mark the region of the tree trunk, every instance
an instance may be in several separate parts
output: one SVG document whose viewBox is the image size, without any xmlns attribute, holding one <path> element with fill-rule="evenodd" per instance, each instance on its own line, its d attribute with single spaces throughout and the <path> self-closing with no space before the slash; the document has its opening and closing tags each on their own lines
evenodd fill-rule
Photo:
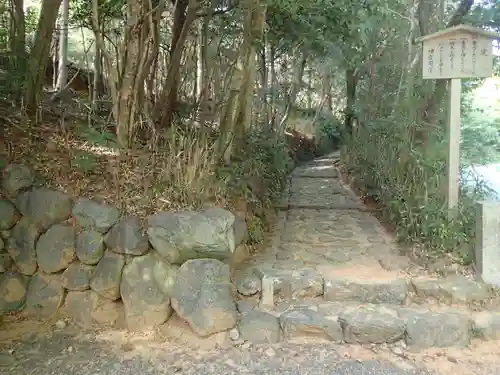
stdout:
<svg viewBox="0 0 500 375">
<path fill-rule="evenodd" d="M 279 127 L 279 134 L 283 133 L 290 114 L 291 109 L 295 103 L 297 94 L 298 94 L 302 81 L 307 61 L 305 54 L 300 52 L 300 59 L 298 63 L 294 68 L 293 81 L 286 98 L 286 105 L 284 114 L 280 122 Z"/>
<path fill-rule="evenodd" d="M 61 92 L 66 87 L 68 71 L 67 67 L 68 57 L 68 29 L 69 7 L 69 0 L 62 0 L 62 10 L 60 26 L 59 50 L 58 69 L 56 88 L 57 92 Z"/>
<path fill-rule="evenodd" d="M 346 69 L 346 103 L 344 124 L 346 133 L 351 136 L 353 129 L 353 125 L 355 117 L 355 112 L 354 108 L 356 99 L 356 91 L 358 78 L 356 74 L 354 69 Z"/>
<path fill-rule="evenodd" d="M 13 28 L 11 38 L 11 49 L 15 57 L 15 63 L 14 67 L 16 71 L 22 75 L 26 74 L 26 67 L 27 57 L 26 46 L 25 25 L 24 2 L 23 0 L 12 0 L 12 6 L 13 10 L 12 15 Z"/>
<path fill-rule="evenodd" d="M 28 111 L 32 111 L 36 109 L 43 87 L 51 42 L 60 5 L 62 0 L 44 0 L 42 4 L 34 45 L 31 52 L 28 65 L 28 70 L 25 82 L 25 88 L 24 105 Z"/>
<path fill-rule="evenodd" d="M 245 136 L 252 123 L 251 113 L 253 98 L 253 92 L 256 70 L 256 50 L 255 41 L 261 39 L 263 35 L 265 19 L 265 7 L 259 3 L 259 0 L 247 0 L 245 8 L 244 40 L 242 45 L 243 53 L 242 55 L 243 59 L 239 61 L 239 65 L 242 72 L 242 84 L 238 99 L 238 107 L 236 113 L 234 128 L 235 137 L 232 154 L 233 156 L 241 152 L 244 142 Z"/>
</svg>

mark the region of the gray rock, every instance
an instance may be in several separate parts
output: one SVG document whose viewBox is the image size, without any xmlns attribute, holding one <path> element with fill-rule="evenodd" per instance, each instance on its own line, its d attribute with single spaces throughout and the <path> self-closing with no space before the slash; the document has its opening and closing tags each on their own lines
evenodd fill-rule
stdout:
<svg viewBox="0 0 500 375">
<path fill-rule="evenodd" d="M 61 282 L 63 286 L 67 289 L 71 291 L 84 291 L 90 289 L 90 281 L 92 277 L 95 270 L 95 266 L 87 265 L 83 264 L 77 261 L 78 262 L 71 263 L 66 270 L 62 273 L 61 278 Z"/>
<path fill-rule="evenodd" d="M 11 196 L 15 196 L 18 192 L 24 189 L 28 188 L 33 185 L 35 177 L 34 173 L 31 168 L 24 165 L 18 164 L 11 164 L 4 170 L 3 177 L 3 187 L 7 193 Z"/>
<path fill-rule="evenodd" d="M 237 309 L 239 313 L 243 314 L 247 313 L 252 310 L 257 306 L 259 301 L 258 297 L 254 296 L 249 298 L 243 299 L 237 301 Z"/>
<path fill-rule="evenodd" d="M 3 230 L 1 231 L 0 232 L 0 236 L 4 241 L 11 237 L 11 231 L 9 230 Z"/>
<path fill-rule="evenodd" d="M 36 251 L 38 263 L 41 270 L 46 273 L 55 273 L 65 269 L 76 259 L 75 248 L 75 239 L 76 235 L 74 227 L 66 224 L 56 224 L 48 229 L 45 233 L 41 235 L 36 245 Z"/>
<path fill-rule="evenodd" d="M 500 312 L 496 311 L 483 311 L 478 313 L 474 316 L 473 327 L 473 331 L 475 335 L 485 340 L 500 340 Z"/>
<path fill-rule="evenodd" d="M 172 291 L 171 302 L 174 309 L 179 316 L 186 321 L 197 334 L 203 337 L 233 328 L 237 321 L 237 311 L 232 296 L 229 267 L 218 260 L 212 259 L 196 259 L 187 261 L 179 268 L 176 280 Z"/>
<path fill-rule="evenodd" d="M 403 279 L 397 278 L 386 280 L 372 280 L 336 277 L 325 278 L 324 291 L 324 299 L 328 301 L 359 301 L 365 303 L 373 303 L 404 304 L 407 296 L 408 290 L 407 282 Z"/>
<path fill-rule="evenodd" d="M 315 297 L 322 296 L 324 291 L 323 278 L 321 274 L 314 269 L 304 268 L 300 265 L 296 265 L 287 261 L 287 263 L 280 263 L 279 268 L 272 268 L 265 264 L 255 267 L 253 272 L 261 278 L 265 276 L 274 280 L 274 290 L 276 294 L 280 294 L 287 299 L 300 299 L 310 297 Z"/>
<path fill-rule="evenodd" d="M 119 254 L 136 255 L 136 256 L 145 254 L 148 250 L 149 246 L 148 237 L 143 232 L 141 228 L 141 223 L 139 218 L 135 216 L 128 216 L 122 218 L 108 233 L 105 238 L 105 243 L 108 249 Z"/>
<path fill-rule="evenodd" d="M 7 253 L 4 253 L 0 254 L 0 273 L 4 273 L 8 271 L 11 267 L 13 263 L 13 262 L 9 254 Z"/>
<path fill-rule="evenodd" d="M 471 323 L 468 317 L 459 313 L 447 312 L 441 312 L 421 311 L 409 309 L 403 309 L 399 311 L 406 323 L 406 343 L 409 349 L 413 351 L 434 347 L 466 347 L 470 342 L 470 335 Z"/>
<path fill-rule="evenodd" d="M 43 188 L 38 188 L 31 191 L 24 192 L 18 195 L 15 202 L 18 209 L 23 215 L 29 217 L 39 226 L 43 229 L 47 229 L 54 224 L 64 221 L 70 217 L 73 204 L 71 197 L 64 193 Z"/>
<path fill-rule="evenodd" d="M 59 275 L 48 274 L 38 271 L 31 279 L 27 290 L 25 311 L 31 315 L 39 317 L 45 317 L 50 316 L 55 313 L 62 302 L 64 298 L 64 289 L 61 284 Z"/>
<path fill-rule="evenodd" d="M 0 200 L 0 230 L 2 231 L 11 229 L 16 223 L 20 219 L 20 214 L 12 203 L 6 200 Z"/>
<path fill-rule="evenodd" d="M 12 230 L 12 237 L 8 238 L 7 246 L 8 252 L 13 260 L 17 268 L 22 274 L 30 276 L 36 272 L 37 268 L 36 249 L 35 245 L 42 232 L 41 228 L 39 227 L 27 217 L 22 217 Z"/>
<path fill-rule="evenodd" d="M 87 328 L 91 328 L 94 326 L 118 328 L 124 328 L 124 317 L 123 304 L 103 297 L 91 290 L 85 291 L 70 291 L 66 298 L 65 308 L 68 315 L 80 326 Z"/>
<path fill-rule="evenodd" d="M 281 330 L 278 318 L 277 317 L 265 312 L 255 310 L 249 312 L 241 317 L 238 327 L 242 339 L 248 341 L 259 344 L 262 343 L 276 343 L 280 341 L 281 335 Z"/>
<path fill-rule="evenodd" d="M 107 232 L 111 227 L 117 223 L 120 217 L 120 211 L 115 207 L 109 204 L 96 202 L 86 198 L 78 198 L 75 203 L 72 210 L 72 214 L 79 226 L 86 229 L 93 229 L 103 234 Z"/>
<path fill-rule="evenodd" d="M 98 232 L 94 230 L 86 230 L 76 235 L 76 254 L 78 258 L 82 263 L 90 265 L 96 265 L 102 258 L 104 254 L 105 247 L 104 242 L 104 237 Z"/>
<path fill-rule="evenodd" d="M 441 302 L 450 304 L 454 303 L 461 304 L 465 304 L 484 301 L 492 297 L 491 289 L 484 283 L 468 279 L 460 276 L 443 279 L 413 279 L 412 284 L 417 300 L 424 301 L 429 298 L 437 300 Z"/>
<path fill-rule="evenodd" d="M 311 337 L 322 338 L 332 341 L 339 342 L 343 340 L 343 333 L 342 328 L 337 319 L 331 319 L 316 311 L 309 309 L 293 309 L 287 311 L 280 316 L 280 324 L 285 338 L 304 337 Z"/>
<path fill-rule="evenodd" d="M 189 259 L 208 258 L 226 260 L 230 258 L 235 249 L 234 227 L 235 217 L 230 212 L 220 208 L 211 208 L 203 212 L 196 212 L 188 211 L 175 213 L 167 212 L 162 212 L 148 218 L 148 231 L 149 240 L 155 250 L 171 264 L 181 264 Z"/>
<path fill-rule="evenodd" d="M 248 269 L 237 273 L 235 281 L 235 285 L 239 293 L 245 296 L 250 296 L 256 294 L 262 290 L 261 279 L 254 273 L 252 269 Z"/>
<path fill-rule="evenodd" d="M 384 343 L 391 343 L 399 340 L 404 336 L 405 330 L 405 325 L 404 320 L 400 318 L 395 310 L 382 306 L 373 305 L 371 306 L 364 306 L 349 308 L 340 314 L 339 321 L 343 329 L 344 339 L 348 343 L 355 343 L 364 344 L 373 343 L 377 344 Z"/>
<path fill-rule="evenodd" d="M 120 290 L 122 300 L 124 304 L 127 327 L 130 331 L 137 331 L 155 328 L 167 321 L 172 313 L 172 308 L 170 302 L 170 298 L 177 273 L 178 267 L 166 264 L 156 253 L 148 253 L 150 254 L 133 258 L 130 263 L 125 266 L 122 275 Z"/>
<path fill-rule="evenodd" d="M 120 298 L 120 286 L 122 271 L 125 264 L 125 260 L 124 256 L 110 251 L 106 251 L 103 257 L 98 263 L 90 283 L 91 289 L 95 291 L 104 297 L 112 300 L 116 300 Z"/>
<path fill-rule="evenodd" d="M 24 306 L 27 290 L 28 278 L 21 274 L 16 272 L 11 272 L 0 275 L 0 314 L 9 313 L 21 310 Z"/>
</svg>

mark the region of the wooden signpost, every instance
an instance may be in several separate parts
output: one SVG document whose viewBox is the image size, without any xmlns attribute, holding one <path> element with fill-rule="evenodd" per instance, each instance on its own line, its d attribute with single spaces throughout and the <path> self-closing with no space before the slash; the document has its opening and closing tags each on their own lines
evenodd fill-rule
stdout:
<svg viewBox="0 0 500 375">
<path fill-rule="evenodd" d="M 461 78 L 483 78 L 492 76 L 493 60 L 492 53 L 493 49 L 492 40 L 500 38 L 500 34 L 491 32 L 465 25 L 460 25 L 421 37 L 418 41 L 423 43 L 423 79 L 449 79 L 449 91 L 448 126 L 447 137 L 448 143 L 446 189 L 446 201 L 449 215 L 453 215 L 454 209 L 458 204 L 460 171 L 460 155 L 459 151 L 460 137 L 460 112 Z"/>
</svg>

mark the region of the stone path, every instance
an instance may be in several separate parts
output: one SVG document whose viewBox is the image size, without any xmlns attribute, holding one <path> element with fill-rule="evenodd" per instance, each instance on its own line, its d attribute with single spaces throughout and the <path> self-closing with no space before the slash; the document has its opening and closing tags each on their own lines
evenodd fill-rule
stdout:
<svg viewBox="0 0 500 375">
<path fill-rule="evenodd" d="M 238 308 L 241 314 L 240 332 L 244 340 L 254 341 L 265 336 L 267 341 L 277 341 L 300 337 L 318 336 L 331 341 L 358 344 L 390 344 L 402 350 L 415 352 L 432 347 L 467 347 L 475 337 L 485 340 L 500 339 L 500 315 L 495 291 L 483 283 L 460 276 L 439 279 L 430 277 L 399 253 L 398 247 L 379 222 L 366 208 L 353 192 L 343 183 L 335 166 L 337 155 L 331 155 L 299 167 L 291 174 L 288 187 L 278 207 L 280 216 L 270 248 L 266 252 L 247 261 L 234 272 L 233 279 L 239 294 Z"/>
</svg>

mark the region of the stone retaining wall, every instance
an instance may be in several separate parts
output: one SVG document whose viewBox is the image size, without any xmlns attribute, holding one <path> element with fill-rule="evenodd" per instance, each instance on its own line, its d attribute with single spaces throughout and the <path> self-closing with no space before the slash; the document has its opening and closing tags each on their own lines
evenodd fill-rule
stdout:
<svg viewBox="0 0 500 375">
<path fill-rule="evenodd" d="M 102 325 L 119 326 L 124 320 L 129 330 L 143 330 L 152 328 L 166 322 L 174 311 L 200 335 L 205 336 L 232 328 L 236 325 L 237 311 L 231 292 L 229 263 L 235 250 L 246 238 L 245 220 L 224 209 L 215 207 L 204 211 L 160 212 L 147 218 L 144 223 L 139 217 L 122 215 L 116 207 L 84 198 L 71 197 L 64 193 L 36 185 L 33 171 L 25 165 L 11 165 L 4 170 L 2 178 L 3 197 L 0 201 L 0 314 L 23 310 L 29 314 L 42 319 L 48 319 L 61 308 L 74 320 L 84 326 Z"/>
</svg>

